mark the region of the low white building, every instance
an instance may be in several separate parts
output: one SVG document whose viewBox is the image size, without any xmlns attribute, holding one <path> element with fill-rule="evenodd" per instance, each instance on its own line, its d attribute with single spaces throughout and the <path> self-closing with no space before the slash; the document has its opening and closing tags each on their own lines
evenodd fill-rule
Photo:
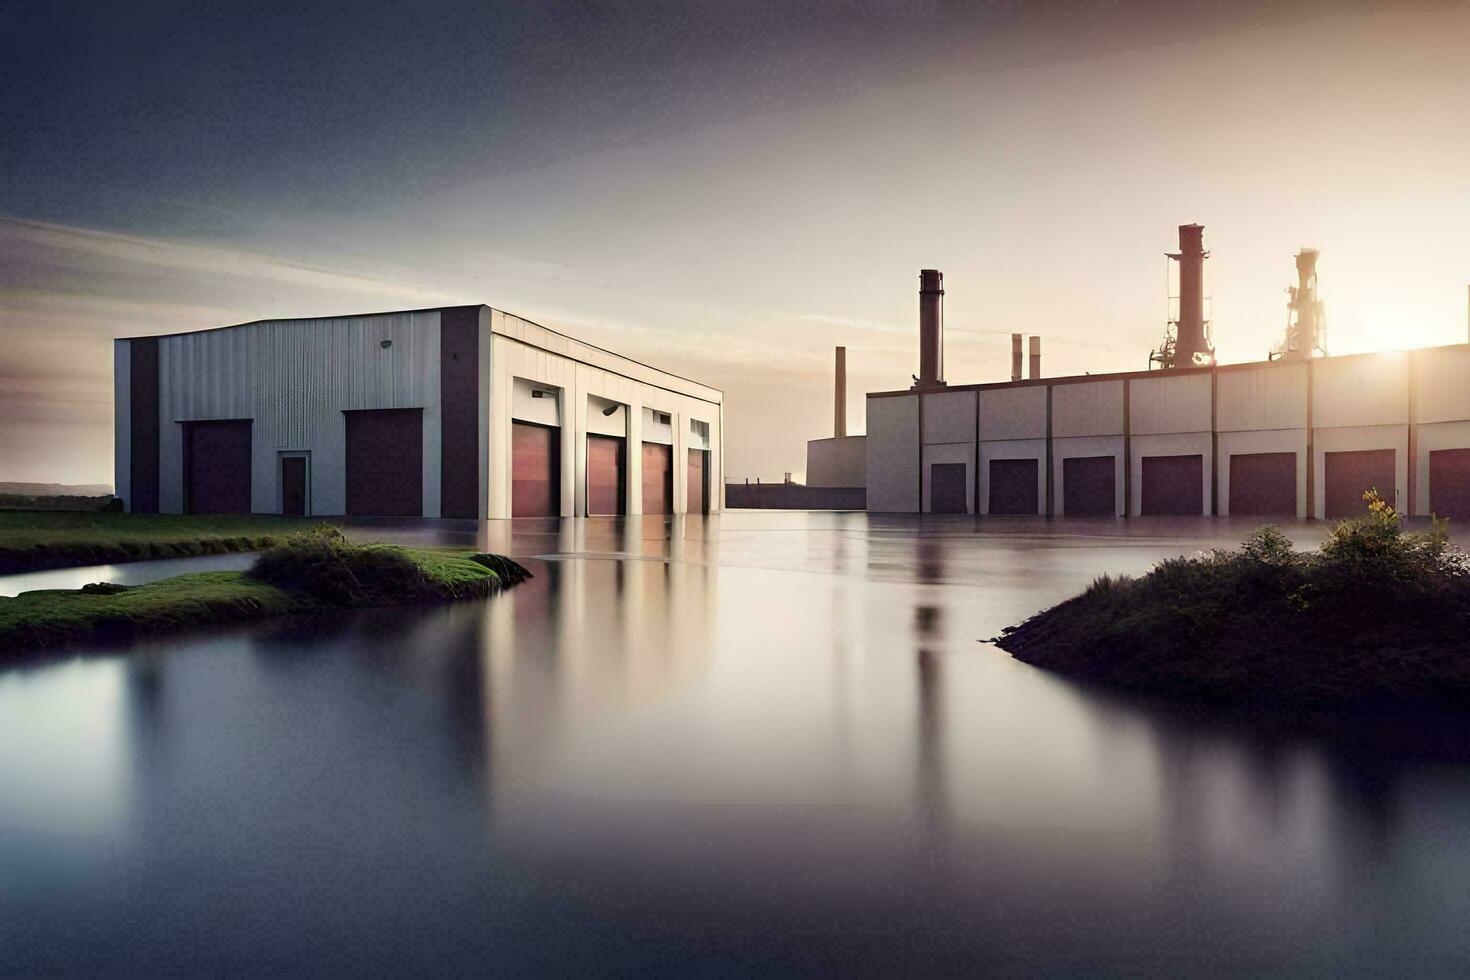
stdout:
<svg viewBox="0 0 1470 980">
<path fill-rule="evenodd" d="M 122 339 L 115 342 L 115 483 L 130 513 L 238 513 L 485 518 L 715 512 L 722 506 L 722 392 L 580 341 L 507 313 L 477 305 L 352 316 L 263 321 L 189 333 Z"/>
<path fill-rule="evenodd" d="M 867 395 L 866 499 L 869 511 L 1076 516 L 1178 514 L 1333 518 L 1361 510 L 1363 490 L 1372 487 L 1405 514 L 1470 517 L 1470 344 L 1400 352 L 968 385 L 934 385 Z"/>
</svg>

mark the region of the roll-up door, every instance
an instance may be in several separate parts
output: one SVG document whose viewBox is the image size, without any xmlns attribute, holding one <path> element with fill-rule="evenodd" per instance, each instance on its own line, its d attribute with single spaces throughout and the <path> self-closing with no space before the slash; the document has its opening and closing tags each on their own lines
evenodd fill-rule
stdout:
<svg viewBox="0 0 1470 980">
<path fill-rule="evenodd" d="M 686 511 L 690 514 L 707 514 L 706 498 L 707 494 L 706 479 L 708 450 L 692 449 L 688 451 L 687 474 L 687 498 Z"/>
<path fill-rule="evenodd" d="M 1038 511 L 1039 460 L 1033 459 L 991 459 L 989 466 L 989 500 L 988 513 L 992 515 L 1036 515 Z"/>
<path fill-rule="evenodd" d="M 1186 455 L 1146 456 L 1141 458 L 1141 490 L 1140 513 L 1144 515 L 1201 515 L 1203 511 L 1203 457 L 1199 454 Z"/>
<path fill-rule="evenodd" d="M 588 515 L 617 515 L 625 512 L 624 498 L 625 442 L 624 438 L 612 436 L 589 434 L 587 438 L 586 488 L 587 500 Z"/>
<path fill-rule="evenodd" d="M 1114 455 L 1066 458 L 1063 462 L 1063 507 L 1065 516 L 1116 516 L 1116 465 Z"/>
<path fill-rule="evenodd" d="M 1355 516 L 1366 512 L 1367 507 L 1362 494 L 1370 488 L 1376 488 L 1381 498 L 1396 507 L 1395 464 L 1395 451 L 1391 449 L 1374 450 L 1325 453 L 1325 517 L 1332 518 Z"/>
<path fill-rule="evenodd" d="M 643 513 L 647 515 L 672 513 L 672 446 L 645 442 L 642 446 L 642 491 Z"/>
<path fill-rule="evenodd" d="M 1470 517 L 1470 448 L 1430 451 L 1430 473 L 1429 492 L 1431 512 L 1441 517 L 1462 518 Z"/>
<path fill-rule="evenodd" d="M 346 411 L 346 509 L 349 516 L 423 516 L 423 430 L 421 409 Z"/>
<path fill-rule="evenodd" d="M 560 433 L 558 428 L 522 422 L 512 422 L 512 517 L 537 517 L 558 516 L 560 512 Z"/>
<path fill-rule="evenodd" d="M 967 514 L 966 473 L 967 467 L 965 463 L 935 463 L 930 466 L 930 512 L 937 514 Z"/>
<path fill-rule="evenodd" d="M 1232 454 L 1229 459 L 1229 512 L 1231 516 L 1295 516 L 1297 512 L 1297 454 L 1293 452 Z"/>
<path fill-rule="evenodd" d="M 252 422 L 248 420 L 185 422 L 185 496 L 187 512 L 197 514 L 243 514 L 251 512 L 251 450 Z"/>
</svg>

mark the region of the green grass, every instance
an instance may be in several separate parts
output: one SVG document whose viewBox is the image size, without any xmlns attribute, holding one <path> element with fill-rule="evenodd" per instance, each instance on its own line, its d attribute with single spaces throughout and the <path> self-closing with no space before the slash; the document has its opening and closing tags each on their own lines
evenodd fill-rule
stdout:
<svg viewBox="0 0 1470 980">
<path fill-rule="evenodd" d="M 264 515 L 228 516 L 131 515 L 118 513 L 0 512 L 0 575 L 42 569 L 260 550 L 281 542 L 288 534 L 310 527 L 311 520 Z"/>
<path fill-rule="evenodd" d="M 38 591 L 0 600 L 0 655 L 87 641 L 113 641 L 141 634 L 214 623 L 228 623 L 323 609 L 422 604 L 486 596 L 530 577 L 517 563 L 496 555 L 349 543 L 335 527 L 318 525 L 264 551 L 249 571 L 195 573 L 135 587 L 97 585 L 74 591 Z"/>
<path fill-rule="evenodd" d="M 1282 533 L 1268 526 L 1250 536 L 1241 548 L 1164 561 L 1140 578 L 1102 576 L 1081 594 L 1035 616 L 997 638 L 997 644 L 1023 662 L 1105 684 L 1198 700 L 1307 706 L 1376 702 L 1470 702 L 1470 558 L 1450 544 L 1443 521 L 1427 534 L 1403 533 L 1398 516 L 1372 493 L 1373 513 L 1335 525 L 1319 552 L 1296 552 Z"/>
</svg>

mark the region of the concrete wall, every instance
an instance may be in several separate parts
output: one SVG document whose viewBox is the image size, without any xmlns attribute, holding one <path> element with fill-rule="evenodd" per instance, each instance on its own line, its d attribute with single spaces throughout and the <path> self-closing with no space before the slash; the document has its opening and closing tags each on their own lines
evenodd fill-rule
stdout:
<svg viewBox="0 0 1470 980">
<path fill-rule="evenodd" d="M 974 390 L 923 394 L 921 407 L 923 438 L 921 504 L 921 512 L 931 512 L 931 466 L 941 463 L 963 463 L 966 468 L 966 513 L 975 512 L 977 461 L 977 394 Z"/>
<path fill-rule="evenodd" d="M 1204 464 L 1201 513 L 1229 514 L 1229 457 L 1245 453 L 1290 452 L 1297 454 L 1297 514 L 1321 517 L 1326 504 L 1325 455 L 1330 452 L 1392 448 L 1396 455 L 1396 506 L 1419 516 L 1430 513 L 1430 452 L 1470 446 L 1470 344 L 1407 352 L 1359 355 L 1292 363 L 1262 363 L 1165 374 L 1131 374 L 948 389 L 924 395 L 922 436 L 916 395 L 869 396 L 868 479 L 870 510 L 905 512 L 928 510 L 928 492 L 918 490 L 920 474 L 935 462 L 966 462 L 979 512 L 987 513 L 990 461 L 1005 458 L 1038 458 L 1038 482 L 1044 486 L 1048 439 L 1052 466 L 1052 513 L 1062 515 L 1065 488 L 1062 462 L 1071 457 L 1111 455 L 1116 458 L 1118 512 L 1139 513 L 1142 500 L 1142 459 L 1147 456 L 1199 454 Z"/>
<path fill-rule="evenodd" d="M 866 435 L 809 440 L 807 444 L 807 461 L 806 482 L 809 487 L 860 488 L 866 487 Z"/>
<path fill-rule="evenodd" d="M 920 510 L 919 481 L 920 446 L 918 395 L 904 395 L 887 397 L 868 397 L 866 407 L 867 429 L 866 485 L 868 510 L 875 512 L 915 513 Z"/>
<path fill-rule="evenodd" d="M 642 454 L 638 447 L 645 439 L 673 446 L 673 510 L 684 514 L 687 503 L 687 466 L 681 464 L 690 448 L 710 448 L 709 487 L 723 486 L 722 425 L 722 394 L 716 389 L 666 373 L 499 310 L 487 310 L 491 353 L 487 418 L 489 475 L 486 513 L 492 520 L 511 517 L 510 423 L 517 378 L 559 390 L 559 416 L 562 421 L 561 500 L 562 516 L 586 515 L 586 435 L 593 431 L 626 436 L 629 446 L 625 476 L 628 513 L 642 514 Z M 691 435 L 694 420 L 706 425 L 708 436 L 692 446 Z M 710 513 L 721 510 L 721 494 L 711 493 Z M 600 408 L 613 404 L 621 407 L 611 418 L 602 417 Z M 669 414 L 668 424 L 653 422 L 653 412 Z"/>
<path fill-rule="evenodd" d="M 862 487 L 816 487 L 797 484 L 760 484 L 732 483 L 725 487 L 726 507 L 735 509 L 864 510 L 866 505 L 866 493 Z"/>
</svg>

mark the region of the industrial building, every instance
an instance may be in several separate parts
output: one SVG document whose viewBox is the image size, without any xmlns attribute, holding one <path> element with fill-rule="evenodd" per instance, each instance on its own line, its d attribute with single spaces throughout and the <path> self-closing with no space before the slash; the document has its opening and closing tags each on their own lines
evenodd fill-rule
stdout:
<svg viewBox="0 0 1470 980">
<path fill-rule="evenodd" d="M 660 370 L 485 305 L 472 305 L 353 316 L 267 320 L 195 332 L 116 340 L 114 349 L 116 489 L 127 510 L 136 513 L 268 513 L 333 516 L 485 518 L 706 513 L 721 510 L 723 412 L 721 391 Z"/>
<path fill-rule="evenodd" d="M 1200 268 L 1205 256 L 1200 225 L 1180 227 L 1180 302 L 1163 344 L 1150 355 L 1150 371 L 1041 378 L 1039 339 L 1032 337 L 1030 378 L 1021 379 L 1021 336 L 1013 337 L 1011 382 L 947 385 L 943 370 L 943 279 L 937 270 L 924 270 L 920 280 L 920 372 L 910 389 L 869 393 L 863 470 L 869 512 L 1068 516 L 1203 515 L 1333 519 L 1364 510 L 1362 493 L 1371 486 L 1406 515 L 1470 518 L 1470 344 L 1335 357 L 1324 356 L 1325 321 L 1316 291 L 1315 250 L 1297 255 L 1298 286 L 1292 289 L 1286 340 L 1267 362 L 1217 365 L 1203 309 Z M 809 443 L 808 471 L 819 465 L 832 439 Z"/>
</svg>

